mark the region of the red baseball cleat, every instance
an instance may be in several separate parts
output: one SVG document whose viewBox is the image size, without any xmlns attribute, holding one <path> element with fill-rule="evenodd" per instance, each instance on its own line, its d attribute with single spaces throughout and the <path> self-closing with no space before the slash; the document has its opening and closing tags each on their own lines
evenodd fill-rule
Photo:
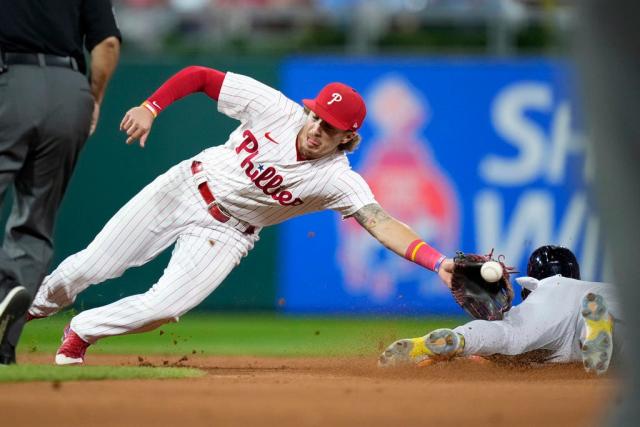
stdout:
<svg viewBox="0 0 640 427">
<path fill-rule="evenodd" d="M 85 341 L 81 338 L 67 325 L 64 330 L 64 333 L 62 339 L 62 344 L 57 351 L 55 361 L 57 365 L 62 365 L 83 364 L 86 350 L 90 344 Z"/>
<path fill-rule="evenodd" d="M 40 316 L 34 315 L 27 311 L 26 316 L 26 322 L 28 322 L 32 320 L 39 319 L 47 317 L 48 316 Z"/>
</svg>

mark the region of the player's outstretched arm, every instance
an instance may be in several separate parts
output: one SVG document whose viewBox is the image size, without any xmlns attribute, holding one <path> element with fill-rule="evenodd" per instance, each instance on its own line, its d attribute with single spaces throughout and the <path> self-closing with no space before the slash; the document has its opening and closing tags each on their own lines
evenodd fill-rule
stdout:
<svg viewBox="0 0 640 427">
<path fill-rule="evenodd" d="M 397 254 L 436 272 L 445 284 L 450 288 L 453 266 L 453 261 L 448 259 L 421 239 L 410 227 L 394 218 L 385 211 L 377 204 L 369 204 L 357 211 L 353 216 L 359 224 L 383 245 Z"/>
<path fill-rule="evenodd" d="M 125 115 L 120 125 L 120 129 L 126 132 L 128 137 L 126 141 L 128 145 L 139 138 L 141 147 L 144 147 L 154 118 L 158 116 L 162 111 L 174 102 L 192 93 L 202 92 L 217 102 L 226 73 L 214 69 L 197 66 L 189 66 L 178 72 L 170 78 L 148 98 L 141 106 L 130 109 Z"/>
</svg>

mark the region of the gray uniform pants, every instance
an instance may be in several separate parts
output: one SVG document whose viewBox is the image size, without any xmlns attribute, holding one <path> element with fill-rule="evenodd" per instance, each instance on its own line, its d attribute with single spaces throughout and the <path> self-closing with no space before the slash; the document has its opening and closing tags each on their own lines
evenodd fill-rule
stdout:
<svg viewBox="0 0 640 427">
<path fill-rule="evenodd" d="M 0 282 L 9 277 L 27 288 L 33 299 L 50 265 L 53 253 L 53 231 L 57 212 L 81 149 L 88 136 L 93 106 L 93 100 L 87 79 L 83 74 L 67 68 L 46 66 L 22 65 L 10 65 L 8 71 L 0 74 L 0 208 L 4 202 L 8 187 L 13 186 L 13 201 L 10 215 L 6 225 L 0 255 Z M 0 346 L 0 357 L 6 358 L 14 355 L 14 350 L 24 324 L 22 320 L 15 323 Z"/>
</svg>

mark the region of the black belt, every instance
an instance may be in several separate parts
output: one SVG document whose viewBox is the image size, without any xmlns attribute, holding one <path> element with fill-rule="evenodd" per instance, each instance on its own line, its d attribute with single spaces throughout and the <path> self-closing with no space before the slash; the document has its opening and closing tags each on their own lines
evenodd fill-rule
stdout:
<svg viewBox="0 0 640 427">
<path fill-rule="evenodd" d="M 26 65 L 49 66 L 68 68 L 78 72 L 79 70 L 78 64 L 75 58 L 68 56 L 65 57 L 47 54 L 37 53 L 15 53 L 7 52 L 3 54 L 4 62 L 8 65 Z"/>
</svg>

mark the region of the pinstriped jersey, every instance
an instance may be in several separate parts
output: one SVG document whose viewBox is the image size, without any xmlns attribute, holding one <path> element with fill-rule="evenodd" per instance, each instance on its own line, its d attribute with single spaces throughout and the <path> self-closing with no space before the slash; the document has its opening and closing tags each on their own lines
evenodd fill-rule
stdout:
<svg viewBox="0 0 640 427">
<path fill-rule="evenodd" d="M 218 101 L 218 111 L 240 121 L 240 125 L 233 131 L 224 145 L 211 148 L 200 153 L 194 158 L 202 162 L 209 179 L 209 184 L 218 202 L 232 216 L 257 226 L 273 225 L 302 214 L 329 209 L 336 210 L 345 217 L 353 214 L 367 204 L 376 203 L 372 192 L 362 177 L 351 169 L 347 156 L 342 152 L 337 152 L 315 160 L 299 160 L 296 147 L 296 138 L 307 118 L 302 106 L 286 97 L 280 92 L 249 77 L 227 72 Z"/>
</svg>

